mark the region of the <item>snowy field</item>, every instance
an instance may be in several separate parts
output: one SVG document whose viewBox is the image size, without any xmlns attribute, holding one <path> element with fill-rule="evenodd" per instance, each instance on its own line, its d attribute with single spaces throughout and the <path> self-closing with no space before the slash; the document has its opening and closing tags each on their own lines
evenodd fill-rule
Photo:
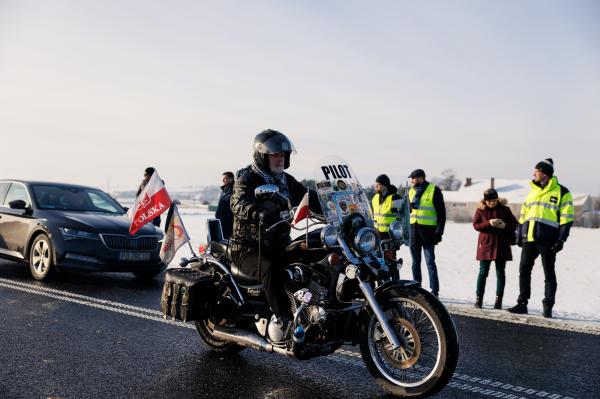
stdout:
<svg viewBox="0 0 600 399">
<path fill-rule="evenodd" d="M 567 321 L 571 320 L 600 326 L 600 229 L 572 228 L 570 236 L 562 252 L 557 255 L 556 271 L 558 284 L 554 313 L 555 319 Z M 436 258 L 440 283 L 440 298 L 444 303 L 462 305 L 471 307 L 474 300 L 476 280 L 479 268 L 479 262 L 475 260 L 477 233 L 470 224 L 448 222 L 442 242 L 436 248 Z M 214 217 L 214 213 L 192 209 L 180 208 L 181 216 L 191 238 L 193 248 L 197 251 L 199 245 L 206 241 L 205 219 Z M 513 261 L 507 263 L 504 308 L 515 305 L 519 290 L 518 273 L 520 254 L 520 247 L 513 246 Z M 532 272 L 532 295 L 528 306 L 530 315 L 541 314 L 544 285 L 544 275 L 539 257 Z M 491 308 L 495 297 L 496 276 L 493 264 L 487 281 L 484 307 Z M 403 278 L 409 279 L 413 276 L 410 268 L 411 258 L 409 249 L 404 247 L 399 250 L 399 255 L 404 258 Z M 190 256 L 189 247 L 183 246 L 170 266 L 176 266 L 179 258 Z M 422 271 L 424 288 L 429 288 L 427 272 L 423 257 Z"/>
</svg>

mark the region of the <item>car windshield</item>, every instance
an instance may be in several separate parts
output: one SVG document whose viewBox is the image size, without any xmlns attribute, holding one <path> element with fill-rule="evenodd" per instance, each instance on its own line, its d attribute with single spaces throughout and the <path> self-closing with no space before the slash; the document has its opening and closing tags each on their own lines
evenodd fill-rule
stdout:
<svg viewBox="0 0 600 399">
<path fill-rule="evenodd" d="M 86 211 L 116 214 L 124 214 L 125 210 L 112 198 L 107 194 L 100 190 L 82 187 L 47 185 L 33 185 L 33 190 L 37 205 L 40 209 L 49 210 L 80 211 Z"/>
</svg>

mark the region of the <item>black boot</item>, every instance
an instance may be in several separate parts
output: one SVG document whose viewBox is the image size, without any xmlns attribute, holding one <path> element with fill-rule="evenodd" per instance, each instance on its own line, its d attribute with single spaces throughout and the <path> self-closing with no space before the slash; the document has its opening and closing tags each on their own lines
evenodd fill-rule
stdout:
<svg viewBox="0 0 600 399">
<path fill-rule="evenodd" d="M 482 296 L 477 296 L 474 305 L 475 308 L 482 308 Z"/>
<path fill-rule="evenodd" d="M 508 309 L 509 312 L 517 314 L 528 314 L 527 303 L 527 301 L 522 300 L 518 300 L 518 304 Z"/>
<path fill-rule="evenodd" d="M 502 309 L 502 305 L 503 295 L 497 295 L 496 298 L 494 306 L 494 309 Z"/>
<path fill-rule="evenodd" d="M 553 305 L 544 301 L 543 302 L 543 316 L 546 318 L 552 318 L 552 309 Z"/>
</svg>

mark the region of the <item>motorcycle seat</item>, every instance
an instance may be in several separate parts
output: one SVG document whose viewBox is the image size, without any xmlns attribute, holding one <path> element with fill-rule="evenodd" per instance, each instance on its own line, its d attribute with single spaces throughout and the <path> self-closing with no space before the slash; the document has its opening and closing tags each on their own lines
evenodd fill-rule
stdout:
<svg viewBox="0 0 600 399">
<path fill-rule="evenodd" d="M 262 285 L 255 277 L 247 274 L 240 268 L 235 264 L 231 262 L 231 272 L 236 282 L 242 285 L 247 286 L 253 286 Z"/>
</svg>

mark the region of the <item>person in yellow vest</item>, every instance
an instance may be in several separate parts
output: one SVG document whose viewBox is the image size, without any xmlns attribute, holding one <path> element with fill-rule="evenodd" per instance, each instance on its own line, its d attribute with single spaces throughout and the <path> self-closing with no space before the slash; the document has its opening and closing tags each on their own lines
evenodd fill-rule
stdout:
<svg viewBox="0 0 600 399">
<path fill-rule="evenodd" d="M 375 225 L 379 232 L 382 239 L 389 239 L 389 224 L 396 220 L 401 199 L 397 193 L 396 187 L 392 185 L 388 176 L 383 174 L 376 178 L 376 183 L 375 185 L 376 193 L 372 199 L 372 203 Z"/>
<path fill-rule="evenodd" d="M 553 159 L 547 158 L 536 165 L 533 174 L 530 191 L 521 208 L 519 222 L 517 229 L 517 244 L 522 247 L 519 274 L 519 284 L 520 292 L 516 305 L 508 310 L 512 313 L 523 314 L 528 314 L 527 306 L 531 291 L 531 273 L 536 259 L 540 254 L 545 277 L 545 297 L 542 302 L 544 317 L 551 318 L 557 287 L 555 268 L 556 254 L 562 250 L 564 243 L 567 239 L 574 220 L 574 213 L 573 198 L 568 189 L 559 184 L 554 174 Z"/>
<path fill-rule="evenodd" d="M 434 248 L 442 239 L 446 218 L 446 213 L 443 195 L 439 187 L 425 180 L 426 176 L 422 169 L 416 169 L 409 176 L 413 187 L 409 190 L 411 235 L 410 249 L 412 257 L 412 265 L 413 279 L 418 282 L 422 282 L 421 269 L 421 250 L 423 251 L 428 269 L 431 292 L 437 297 L 439 293 L 439 284 Z"/>
</svg>

